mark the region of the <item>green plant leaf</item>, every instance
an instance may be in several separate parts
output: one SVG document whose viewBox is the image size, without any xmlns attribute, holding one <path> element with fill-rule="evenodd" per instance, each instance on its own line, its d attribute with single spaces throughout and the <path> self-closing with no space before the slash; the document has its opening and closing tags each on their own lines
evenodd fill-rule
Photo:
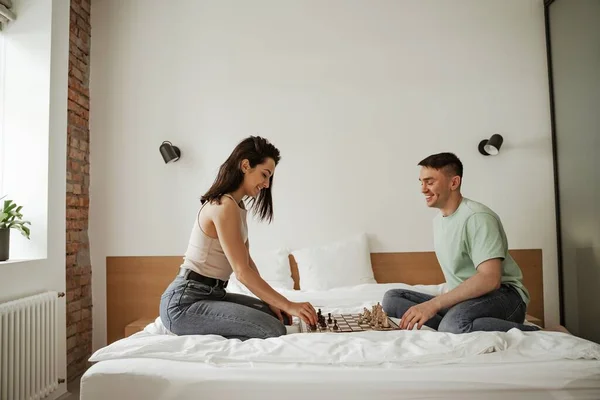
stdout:
<svg viewBox="0 0 600 400">
<path fill-rule="evenodd" d="M 19 206 L 11 200 L 4 200 L 4 206 L 2 211 L 0 214 L 0 228 L 5 229 L 11 228 L 20 231 L 22 235 L 29 239 L 30 237 L 30 229 L 25 225 L 31 225 L 30 221 L 23 220 L 23 215 L 21 212 L 23 206 Z M 4 197 L 4 195 L 0 200 Z"/>
<path fill-rule="evenodd" d="M 19 211 L 19 208 L 15 209 L 14 209 L 16 206 L 16 204 L 12 204 L 14 205 L 10 206 L 2 212 L 12 215 L 19 216 L 23 214 Z"/>
<path fill-rule="evenodd" d="M 16 228 L 16 229 L 20 231 L 22 235 L 28 239 L 30 239 L 30 232 L 29 228 L 26 227 L 21 225 L 17 225 Z"/>
<path fill-rule="evenodd" d="M 15 203 L 10 204 L 8 207 L 5 207 L 5 212 L 9 212 L 14 210 L 17 206 Z"/>
<path fill-rule="evenodd" d="M 31 225 L 32 224 L 28 221 L 19 220 L 15 220 L 10 223 L 8 227 L 11 227 L 19 225 L 23 225 L 27 224 Z"/>
</svg>

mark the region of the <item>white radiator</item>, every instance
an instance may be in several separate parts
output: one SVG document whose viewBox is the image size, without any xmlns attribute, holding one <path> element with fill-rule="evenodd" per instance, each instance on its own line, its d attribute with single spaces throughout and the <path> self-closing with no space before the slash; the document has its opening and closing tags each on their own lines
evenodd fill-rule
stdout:
<svg viewBox="0 0 600 400">
<path fill-rule="evenodd" d="M 59 383 L 56 374 L 56 322 L 58 298 L 64 296 L 64 293 L 50 292 L 44 293 L 0 304 L 0 400 L 22 400 L 43 399 L 56 389 Z"/>
</svg>

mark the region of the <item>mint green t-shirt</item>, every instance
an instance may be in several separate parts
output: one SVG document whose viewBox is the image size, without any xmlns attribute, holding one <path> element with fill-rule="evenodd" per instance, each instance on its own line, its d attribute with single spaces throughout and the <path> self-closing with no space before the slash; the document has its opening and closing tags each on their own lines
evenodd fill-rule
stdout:
<svg viewBox="0 0 600 400">
<path fill-rule="evenodd" d="M 529 294 L 522 282 L 522 272 L 517 264 L 508 252 L 508 244 L 506 235 L 499 217 L 490 209 L 484 205 L 464 197 L 455 213 L 445 217 L 441 213 L 434 218 L 434 246 L 436 255 L 446 280 L 448 291 L 453 289 L 476 273 L 477 266 L 488 259 L 497 258 L 502 258 L 502 283 L 514 286 L 520 294 L 526 304 L 529 304 Z"/>
</svg>

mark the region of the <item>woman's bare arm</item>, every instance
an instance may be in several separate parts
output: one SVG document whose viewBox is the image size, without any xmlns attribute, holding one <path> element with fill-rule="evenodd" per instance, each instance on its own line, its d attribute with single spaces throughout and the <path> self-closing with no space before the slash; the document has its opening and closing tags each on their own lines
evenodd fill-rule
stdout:
<svg viewBox="0 0 600 400">
<path fill-rule="evenodd" d="M 216 208 L 213 216 L 213 220 L 221 246 L 232 267 L 237 279 L 262 300 L 269 304 L 281 309 L 285 309 L 289 308 L 290 302 L 283 296 L 276 291 L 262 279 L 257 271 L 250 266 L 250 260 L 248 249 L 244 243 L 240 231 L 241 221 L 238 206 L 232 201 L 223 201 L 221 205 Z"/>
<path fill-rule="evenodd" d="M 249 266 L 253 269 L 260 275 L 260 273 L 257 266 L 256 265 L 250 254 L 249 247 L 249 240 L 247 240 L 246 243 L 246 248 L 248 252 L 248 254 Z"/>
</svg>

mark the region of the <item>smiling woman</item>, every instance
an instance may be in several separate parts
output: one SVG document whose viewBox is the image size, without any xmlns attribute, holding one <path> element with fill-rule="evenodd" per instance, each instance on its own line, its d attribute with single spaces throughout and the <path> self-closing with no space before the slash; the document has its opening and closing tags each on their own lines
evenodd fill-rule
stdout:
<svg viewBox="0 0 600 400">
<path fill-rule="evenodd" d="M 286 331 L 284 324 L 291 324 L 292 316 L 300 317 L 310 325 L 316 325 L 316 313 L 311 304 L 304 302 L 291 302 L 272 288 L 260 275 L 256 266 L 249 253 L 248 230 L 246 220 L 247 211 L 243 199 L 250 198 L 249 203 L 261 220 L 271 221 L 273 217 L 273 204 L 271 191 L 275 169 L 280 159 L 279 150 L 265 139 L 260 137 L 249 137 L 238 144 L 231 154 L 221 166 L 213 184 L 201 198 L 202 205 L 194 221 L 188 247 L 178 275 L 161 296 L 160 317 L 166 328 L 178 335 L 213 334 L 244 340 L 251 338 L 266 338 L 284 335 Z M 258 298 L 226 292 L 227 283 L 233 272 L 238 280 L 252 291 Z"/>
</svg>

